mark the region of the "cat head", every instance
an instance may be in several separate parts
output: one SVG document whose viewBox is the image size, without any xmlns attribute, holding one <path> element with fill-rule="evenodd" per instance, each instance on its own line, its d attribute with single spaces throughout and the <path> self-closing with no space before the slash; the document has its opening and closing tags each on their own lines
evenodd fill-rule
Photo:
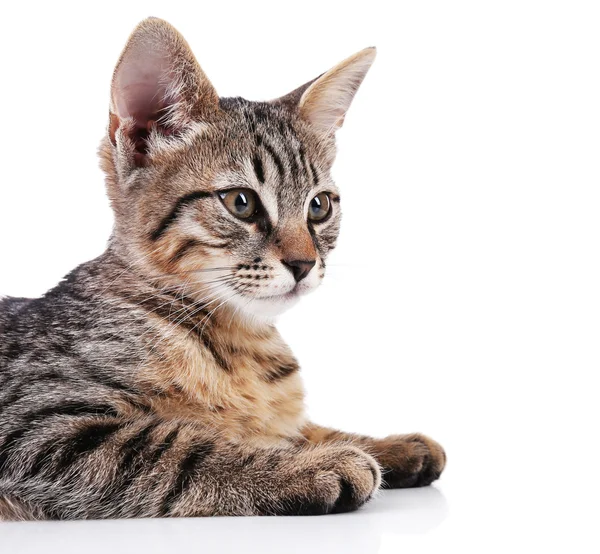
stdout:
<svg viewBox="0 0 600 554">
<path fill-rule="evenodd" d="M 128 263 L 147 278 L 214 308 L 224 305 L 242 314 L 268 317 L 277 315 L 320 284 L 324 274 L 327 256 L 336 244 L 341 216 L 339 193 L 329 174 L 335 155 L 335 132 L 342 125 L 346 112 L 375 57 L 375 48 L 365 49 L 282 98 L 266 102 L 253 102 L 238 98 L 220 98 L 194 57 L 183 37 L 169 24 L 153 17 L 142 22 L 133 32 L 117 64 L 112 81 L 109 128 L 99 151 L 116 220 L 111 244 Z"/>
</svg>

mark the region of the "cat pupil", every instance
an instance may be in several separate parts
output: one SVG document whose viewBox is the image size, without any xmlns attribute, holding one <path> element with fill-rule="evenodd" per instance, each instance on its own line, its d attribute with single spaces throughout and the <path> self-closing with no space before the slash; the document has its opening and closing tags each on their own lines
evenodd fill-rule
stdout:
<svg viewBox="0 0 600 554">
<path fill-rule="evenodd" d="M 312 200 L 311 205 L 311 209 L 314 215 L 320 215 L 322 208 L 322 203 L 320 199 L 321 198 L 316 197 Z"/>
<path fill-rule="evenodd" d="M 236 198 L 234 203 L 236 209 L 239 213 L 243 213 L 248 207 L 248 201 L 246 197 L 243 192 L 242 194 L 241 191 Z"/>
</svg>

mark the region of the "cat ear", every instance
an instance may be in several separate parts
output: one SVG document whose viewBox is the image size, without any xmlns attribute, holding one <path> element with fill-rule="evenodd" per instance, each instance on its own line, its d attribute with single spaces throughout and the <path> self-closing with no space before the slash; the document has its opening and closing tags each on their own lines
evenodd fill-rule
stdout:
<svg viewBox="0 0 600 554">
<path fill-rule="evenodd" d="M 147 142 L 153 132 L 166 136 L 178 133 L 193 121 L 201 120 L 218 110 L 218 94 L 200 67 L 186 41 L 169 23 L 157 18 L 148 18 L 140 23 L 131 34 L 114 71 L 111 90 L 109 137 L 113 145 L 117 145 L 117 134 L 119 130 L 131 143 L 136 165 L 143 165 L 147 150 Z"/>
<path fill-rule="evenodd" d="M 314 80 L 309 82 L 274 102 L 287 105 L 296 109 L 304 119 L 321 132 L 331 134 L 342 126 L 346 113 L 359 87 L 364 79 L 376 56 L 376 49 L 372 47 L 363 50 L 348 58 Z"/>
</svg>

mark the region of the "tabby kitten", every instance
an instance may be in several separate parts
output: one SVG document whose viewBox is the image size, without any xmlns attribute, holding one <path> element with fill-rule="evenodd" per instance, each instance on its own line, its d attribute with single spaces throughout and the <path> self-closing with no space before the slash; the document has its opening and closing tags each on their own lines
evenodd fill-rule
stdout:
<svg viewBox="0 0 600 554">
<path fill-rule="evenodd" d="M 427 485 L 438 478 L 446 462 L 439 444 L 417 433 L 377 439 L 326 429 L 304 419 L 303 392 L 296 360 L 272 324 L 272 318 L 319 285 L 325 270 L 325 261 L 338 236 L 341 198 L 329 174 L 335 156 L 334 135 L 375 56 L 375 48 L 365 49 L 286 96 L 266 103 L 219 97 L 179 33 L 163 20 L 150 18 L 136 27 L 118 62 L 112 81 L 109 128 L 99 152 L 116 221 L 105 254 L 75 269 L 58 286 L 39 299 L 6 298 L 0 304 L 0 516 L 5 519 L 56 519 L 226 515 L 325 514 L 354 510 L 370 499 L 380 486 L 411 487 Z"/>
</svg>

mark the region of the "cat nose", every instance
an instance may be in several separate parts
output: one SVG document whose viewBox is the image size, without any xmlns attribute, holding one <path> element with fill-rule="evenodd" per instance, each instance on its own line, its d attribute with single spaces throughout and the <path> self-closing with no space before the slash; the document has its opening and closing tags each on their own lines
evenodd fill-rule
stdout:
<svg viewBox="0 0 600 554">
<path fill-rule="evenodd" d="M 290 261 L 286 260 L 281 260 L 284 266 L 285 266 L 291 271 L 295 278 L 296 282 L 299 282 L 307 276 L 311 270 L 315 266 L 316 260 L 294 260 Z"/>
</svg>

